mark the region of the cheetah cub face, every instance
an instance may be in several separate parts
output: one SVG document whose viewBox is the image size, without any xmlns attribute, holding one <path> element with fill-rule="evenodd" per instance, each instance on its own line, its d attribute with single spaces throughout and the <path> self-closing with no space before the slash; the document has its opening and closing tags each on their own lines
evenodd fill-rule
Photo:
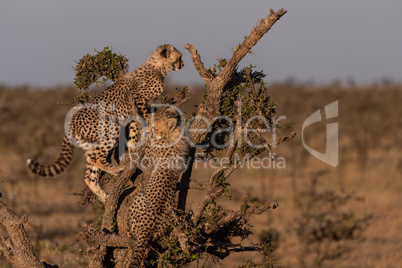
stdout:
<svg viewBox="0 0 402 268">
<path fill-rule="evenodd" d="M 184 64 L 182 60 L 182 56 L 180 52 L 176 50 L 170 52 L 170 56 L 168 57 L 167 58 L 168 62 L 171 63 L 173 72 L 174 71 L 176 71 L 178 72 L 183 68 Z"/>
<path fill-rule="evenodd" d="M 157 49 L 151 54 L 147 60 L 146 64 L 152 65 L 155 69 L 160 70 L 163 75 L 167 74 L 171 71 L 179 71 L 183 68 L 184 64 L 182 58 L 182 54 L 173 46 L 169 44 L 165 44 L 157 47 Z"/>
<path fill-rule="evenodd" d="M 161 64 L 165 66 L 170 67 L 171 70 L 175 71 L 179 71 L 183 68 L 184 64 L 182 60 L 182 55 L 176 48 L 171 45 L 163 45 L 158 47 L 158 50 L 160 50 L 161 60 Z"/>
<path fill-rule="evenodd" d="M 156 143 L 160 145 L 164 145 L 166 146 L 170 145 L 176 141 L 180 138 L 181 132 L 181 126 L 178 120 L 173 113 L 166 112 L 162 116 L 153 122 L 152 132 L 152 136 Z"/>
</svg>

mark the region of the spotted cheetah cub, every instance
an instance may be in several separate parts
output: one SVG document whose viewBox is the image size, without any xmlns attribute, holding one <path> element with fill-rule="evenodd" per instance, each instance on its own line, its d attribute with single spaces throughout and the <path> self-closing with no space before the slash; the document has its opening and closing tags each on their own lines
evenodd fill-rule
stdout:
<svg viewBox="0 0 402 268">
<path fill-rule="evenodd" d="M 152 138 L 145 150 L 144 159 L 148 159 L 152 164 L 152 171 L 148 178 L 144 181 L 139 193 L 135 196 L 129 209 L 127 222 L 128 224 L 128 236 L 135 238 L 137 242 L 136 246 L 133 250 L 133 261 L 129 267 L 143 267 L 146 256 L 146 249 L 151 241 L 161 236 L 166 230 L 169 213 L 169 208 L 174 202 L 177 183 L 181 174 L 186 168 L 188 163 L 190 151 L 190 146 L 186 139 L 182 125 L 177 118 L 175 112 L 167 110 L 157 117 L 152 129 Z"/>
<path fill-rule="evenodd" d="M 71 117 L 67 119 L 66 132 L 62 144 L 61 152 L 56 162 L 50 165 L 41 164 L 31 159 L 27 161 L 28 168 L 36 175 L 52 177 L 61 173 L 70 165 L 75 145 L 81 148 L 84 152 L 86 160 L 85 183 L 96 194 L 100 202 L 106 202 L 107 195 L 101 188 L 98 182 L 102 171 L 116 175 L 125 167 L 112 165 L 110 159 L 113 149 L 117 146 L 121 124 L 125 124 L 131 118 L 136 115 L 148 118 L 147 104 L 149 100 L 158 96 L 163 92 L 163 85 L 164 77 L 172 71 L 180 71 L 184 65 L 182 59 L 182 55 L 174 46 L 166 44 L 157 47 L 155 51 L 151 53 L 144 63 L 133 72 L 128 74 L 84 105 L 75 108 L 76 110 L 69 113 Z M 140 127 L 138 123 L 131 123 L 130 127 L 129 140 L 135 143 L 139 139 Z"/>
</svg>

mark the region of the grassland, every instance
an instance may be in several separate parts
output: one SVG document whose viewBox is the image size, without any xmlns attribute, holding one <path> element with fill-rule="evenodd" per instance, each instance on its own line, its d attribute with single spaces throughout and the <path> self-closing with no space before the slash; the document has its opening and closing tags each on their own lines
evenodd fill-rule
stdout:
<svg viewBox="0 0 402 268">
<path fill-rule="evenodd" d="M 401 212 L 402 190 L 402 85 L 384 84 L 365 86 L 347 86 L 333 85 L 323 86 L 286 84 L 270 85 L 270 91 L 276 102 L 278 111 L 287 118 L 283 123 L 288 126 L 282 132 L 297 131 L 296 138 L 276 148 L 277 156 L 285 159 L 287 168 L 242 169 L 233 175 L 230 200 L 221 200 L 229 208 L 238 208 L 246 195 L 249 200 L 277 200 L 280 207 L 262 215 L 251 217 L 253 235 L 252 242 L 258 242 L 262 234 L 267 231 L 279 234 L 276 247 L 272 254 L 282 267 L 319 266 L 314 250 L 306 252 L 307 242 L 298 236 L 297 227 L 309 208 L 300 204 L 306 200 L 313 178 L 317 192 L 332 191 L 341 196 L 354 192 L 360 199 L 338 204 L 337 210 L 350 212 L 357 219 L 371 216 L 362 229 L 346 239 L 320 243 L 321 248 L 336 248 L 341 253 L 321 262 L 321 267 L 397 267 L 402 260 L 402 216 Z M 58 155 L 63 134 L 65 115 L 71 107 L 56 103 L 74 103 L 74 96 L 79 94 L 77 89 L 70 87 L 57 87 L 50 89 L 34 89 L 27 87 L 11 88 L 0 85 L 0 173 L 2 200 L 19 214 L 28 214 L 29 222 L 26 227 L 37 253 L 41 259 L 50 263 L 57 263 L 62 267 L 86 267 L 85 246 L 75 235 L 80 232 L 82 222 L 95 223 L 102 209 L 98 204 L 83 206 L 78 203 L 79 198 L 72 194 L 84 188 L 83 177 L 84 167 L 83 154 L 77 150 L 74 156 L 72 165 L 68 171 L 56 178 L 39 178 L 29 173 L 26 167 L 26 159 L 33 158 L 45 162 L 53 162 Z M 336 100 L 339 100 L 339 117 L 334 120 L 339 123 L 339 165 L 334 169 L 311 156 L 302 145 L 301 132 L 303 121 L 315 111 Z M 325 152 L 325 123 L 318 123 L 305 130 L 306 143 L 318 151 Z M 261 257 L 257 254 L 233 254 L 222 263 L 225 268 L 241 264 L 247 258 L 258 261 Z M 201 191 L 191 190 L 189 196 L 189 208 L 193 208 L 202 195 Z M 201 168 L 194 171 L 194 178 L 201 180 L 210 171 Z M 212 267 L 216 266 L 210 259 L 205 266 Z M 0 267 L 7 267 L 6 263 L 0 262 Z M 189 90 L 200 91 L 195 86 Z"/>
</svg>

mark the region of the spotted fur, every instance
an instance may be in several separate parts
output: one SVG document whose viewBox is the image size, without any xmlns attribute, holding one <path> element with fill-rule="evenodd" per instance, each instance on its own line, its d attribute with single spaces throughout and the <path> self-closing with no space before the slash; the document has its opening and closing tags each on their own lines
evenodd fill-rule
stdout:
<svg viewBox="0 0 402 268">
<path fill-rule="evenodd" d="M 157 47 L 155 51 L 150 54 L 146 61 L 133 72 L 128 74 L 84 105 L 80 107 L 73 113 L 62 144 L 62 148 L 59 158 L 52 165 L 44 165 L 31 159 L 27 161 L 28 168 L 36 175 L 52 177 L 62 173 L 70 164 L 75 145 L 83 149 L 86 159 L 85 181 L 88 186 L 98 197 L 101 202 L 106 202 L 107 194 L 102 190 L 99 184 L 99 178 L 102 171 L 116 175 L 125 167 L 112 165 L 110 159 L 113 150 L 118 143 L 120 132 L 120 125 L 126 123 L 134 115 L 143 116 L 146 121 L 149 116 L 147 106 L 148 101 L 160 95 L 163 91 L 163 84 L 164 78 L 171 70 L 178 71 L 184 66 L 181 53 L 171 45 L 166 44 Z M 133 122 L 130 126 L 129 141 L 135 143 L 139 138 L 141 125 Z"/>
<path fill-rule="evenodd" d="M 156 119 L 152 132 L 153 140 L 147 144 L 144 157 L 152 161 L 152 170 L 149 178 L 144 181 L 140 191 L 134 198 L 132 203 L 129 208 L 127 223 L 128 223 L 128 236 L 136 238 L 136 246 L 133 250 L 133 260 L 130 267 L 143 267 L 147 252 L 146 249 L 151 242 L 161 236 L 166 230 L 171 206 L 174 206 L 174 202 L 177 183 L 181 174 L 187 166 L 190 152 L 190 146 L 182 133 L 182 127 L 174 113 L 168 111 Z"/>
</svg>

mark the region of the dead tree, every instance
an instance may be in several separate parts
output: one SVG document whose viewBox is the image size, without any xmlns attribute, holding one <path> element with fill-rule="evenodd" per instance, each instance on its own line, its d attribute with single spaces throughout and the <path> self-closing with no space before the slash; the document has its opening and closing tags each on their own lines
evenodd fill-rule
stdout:
<svg viewBox="0 0 402 268">
<path fill-rule="evenodd" d="M 275 120 L 276 110 L 262 80 L 264 73 L 252 71 L 252 66 L 238 70 L 238 63 L 287 11 L 282 9 L 276 12 L 270 9 L 270 14 L 258 22 L 252 29 L 250 34 L 233 50 L 233 54 L 229 60 L 219 58 L 219 64 L 212 68 L 206 69 L 195 46 L 189 44 L 185 45 L 191 56 L 194 66 L 206 85 L 205 95 L 188 127 L 188 135 L 193 145 L 207 144 L 206 148 L 193 150 L 191 165 L 183 175 L 177 187 L 179 194 L 177 208 L 171 207 L 171 227 L 165 236 L 151 245 L 148 257 L 148 265 L 157 266 L 180 265 L 204 258 L 209 255 L 220 261 L 235 252 L 258 251 L 266 254 L 266 245 L 244 245 L 232 242 L 233 237 L 247 238 L 251 232 L 247 227 L 249 215 L 257 215 L 279 206 L 275 200 L 264 204 L 250 204 L 246 198 L 238 211 L 229 211 L 222 208 L 216 200 L 227 194 L 231 174 L 248 161 L 264 154 L 272 152 L 272 147 L 294 137 L 295 132 L 269 142 L 259 130 L 268 123 L 272 126 L 278 125 Z M 128 238 L 125 233 L 124 216 L 132 198 L 136 192 L 135 186 L 127 189 L 130 180 L 146 179 L 147 174 L 138 174 L 129 164 L 112 186 L 102 219 L 101 231 L 96 230 L 91 226 L 83 224 L 84 230 L 78 235 L 88 242 L 89 267 L 126 267 L 130 261 L 131 248 L 135 246 L 135 240 Z M 23 225 L 28 220 L 26 216 L 20 218 L 0 202 L 0 223 L 6 227 L 7 233 L 0 248 L 0 256 L 6 259 L 16 267 L 52 267 L 36 259 Z M 194 161 L 216 161 L 218 154 L 226 157 L 230 161 L 218 164 L 218 168 L 204 181 L 195 181 L 192 177 Z M 204 196 L 194 210 L 186 209 L 187 194 L 189 189 L 195 189 L 206 191 Z M 179 93 L 173 101 L 177 106 L 192 97 Z M 245 119 L 250 119 L 252 131 L 244 133 L 244 123 Z M 225 144 L 230 138 L 231 142 L 223 149 L 212 145 L 212 140 Z M 90 198 L 90 193 L 83 193 L 83 200 Z M 246 111 L 240 111 L 239 107 L 246 107 Z M 222 131 L 218 129 L 230 129 L 230 131 Z M 254 115 L 261 116 L 251 120 Z"/>
</svg>

